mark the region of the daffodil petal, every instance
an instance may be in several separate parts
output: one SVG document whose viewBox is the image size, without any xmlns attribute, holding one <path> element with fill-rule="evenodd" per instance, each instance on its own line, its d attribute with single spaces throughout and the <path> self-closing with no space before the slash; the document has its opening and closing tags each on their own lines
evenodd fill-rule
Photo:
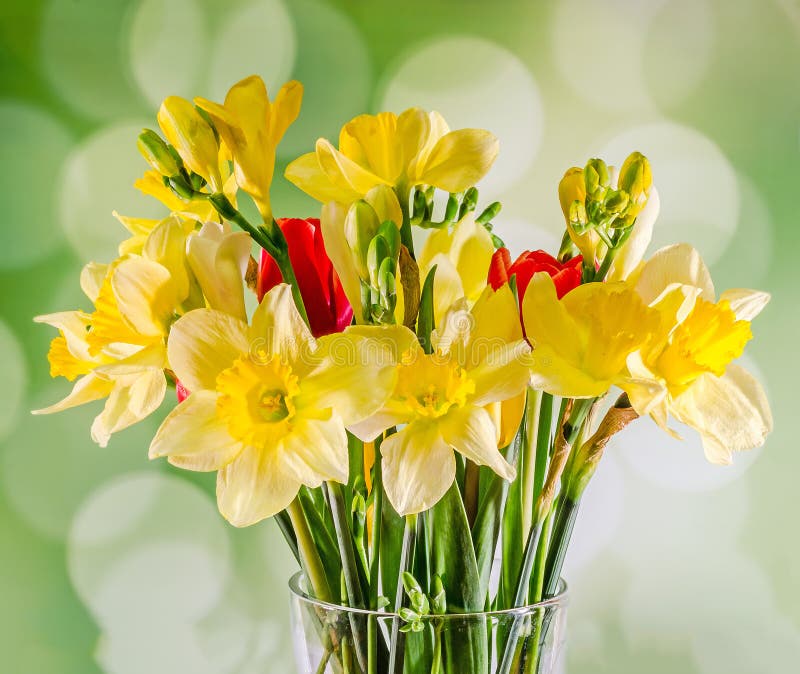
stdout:
<svg viewBox="0 0 800 674">
<path fill-rule="evenodd" d="M 762 291 L 746 289 L 730 289 L 723 292 L 720 297 L 720 301 L 727 301 L 732 311 L 735 313 L 737 320 L 744 320 L 751 321 L 760 314 L 771 298 L 770 294 Z"/>
<path fill-rule="evenodd" d="M 175 284 L 177 297 L 182 301 L 189 293 L 189 272 L 186 259 L 186 247 L 187 231 L 181 220 L 175 216 L 171 216 L 157 225 L 147 237 L 143 246 L 143 255 L 149 259 L 160 264 L 168 270 Z"/>
<path fill-rule="evenodd" d="M 710 273 L 698 251 L 688 244 L 681 243 L 665 247 L 657 251 L 643 266 L 636 282 L 636 288 L 646 304 L 652 304 L 669 285 L 676 284 L 692 286 L 701 289 L 701 298 L 711 302 L 715 302 L 715 292 Z"/>
<path fill-rule="evenodd" d="M 422 422 L 414 422 L 384 440 L 380 447 L 383 458 L 383 477 L 386 494 L 395 510 L 402 516 L 422 512 L 432 507 L 443 497 L 454 481 L 456 472 L 456 463 L 453 451 L 441 436 L 436 425 Z"/>
<path fill-rule="evenodd" d="M 338 184 L 334 184 L 320 165 L 316 152 L 312 152 L 301 156 L 290 163 L 287 167 L 284 174 L 287 180 L 316 200 L 323 203 L 336 202 L 343 204 L 348 204 L 362 197 L 359 193 L 352 189 Z"/>
<path fill-rule="evenodd" d="M 251 328 L 249 333 L 253 351 L 257 354 L 261 351 L 271 355 L 278 354 L 291 365 L 302 369 L 311 363 L 311 355 L 316 349 L 316 343 L 309 329 L 298 312 L 292 296 L 290 285 L 280 284 L 268 291 L 253 315 Z"/>
<path fill-rule="evenodd" d="M 110 265 L 91 262 L 83 267 L 80 277 L 80 285 L 82 290 L 90 301 L 95 302 L 99 294 L 104 281 L 109 271 Z"/>
<path fill-rule="evenodd" d="M 231 437 L 225 424 L 216 413 L 217 394 L 210 391 L 198 391 L 192 394 L 172 410 L 161 425 L 151 443 L 149 450 L 149 458 L 153 459 L 166 456 L 173 465 L 189 470 L 204 472 L 218 470 L 234 460 L 243 449 L 242 444 Z"/>
<path fill-rule="evenodd" d="M 177 377 L 189 391 L 215 390 L 217 374 L 230 367 L 236 359 L 249 352 L 250 346 L 247 334 L 247 325 L 242 321 L 223 312 L 207 309 L 198 309 L 189 312 L 173 324 L 168 341 L 168 357 L 170 365 Z"/>
<path fill-rule="evenodd" d="M 300 483 L 313 488 L 319 486 L 323 481 L 334 480 L 341 483 L 347 483 L 349 472 L 349 462 L 347 436 L 341 418 L 334 414 L 328 420 L 308 419 L 299 419 L 293 424 L 292 431 L 282 439 L 281 452 L 281 459 L 287 466 L 286 470 L 292 473 Z"/>
<path fill-rule="evenodd" d="M 721 378 L 708 374 L 702 375 L 682 394 L 672 401 L 671 410 L 677 419 L 694 428 L 700 433 L 707 459 L 712 463 L 731 464 L 733 452 L 747 450 L 762 445 L 774 425 L 768 400 L 762 386 L 748 371 L 732 363 Z"/>
<path fill-rule="evenodd" d="M 516 476 L 516 469 L 503 458 L 497 447 L 497 429 L 490 415 L 485 409 L 471 405 L 449 411 L 443 419 L 440 428 L 444 440 L 455 450 L 478 465 L 486 465 L 505 480 L 513 480 Z"/>
<path fill-rule="evenodd" d="M 121 315 L 141 336 L 161 336 L 166 334 L 168 321 L 172 318 L 176 306 L 182 298 L 178 298 L 176 286 L 168 270 L 158 263 L 142 258 L 130 258 L 121 262 L 114 270 L 111 280 L 112 289 Z"/>
<path fill-rule="evenodd" d="M 100 415 L 95 418 L 91 428 L 91 438 L 102 447 L 106 447 L 112 434 L 139 422 L 157 409 L 163 400 L 166 390 L 166 380 L 163 371 L 153 369 L 137 374 L 115 379 L 113 388 Z"/>
<path fill-rule="evenodd" d="M 524 391 L 530 380 L 530 367 L 533 362 L 529 345 L 523 339 L 506 344 L 486 342 L 477 344 L 476 349 L 483 349 L 483 356 L 477 366 L 469 370 L 470 377 L 475 383 L 475 390 L 471 401 L 477 405 L 484 405 L 492 402 L 508 400 Z"/>
<path fill-rule="evenodd" d="M 92 373 L 90 373 L 85 376 L 77 380 L 70 393 L 62 400 L 46 408 L 35 410 L 31 413 L 38 415 L 49 414 L 58 412 L 87 403 L 104 398 L 109 395 L 114 386 L 114 382 L 104 378 L 99 377 Z"/>
<path fill-rule="evenodd" d="M 96 367 L 94 371 L 103 376 L 117 376 L 137 373 L 147 369 L 164 369 L 167 365 L 167 351 L 164 342 L 160 342 L 140 348 L 130 355 L 117 359 L 110 363 Z"/>
<path fill-rule="evenodd" d="M 217 477 L 217 499 L 220 512 L 233 525 L 239 527 L 249 526 L 274 515 L 286 508 L 296 496 L 301 484 L 281 459 L 279 447 L 264 449 L 246 447 L 235 459 L 220 470 Z"/>
<path fill-rule="evenodd" d="M 333 408 L 347 425 L 358 423 L 377 412 L 383 406 L 394 387 L 397 378 L 395 361 L 387 347 L 381 340 L 363 336 L 347 330 L 343 333 L 329 335 L 318 340 L 319 348 L 314 357 L 322 360 L 302 381 L 298 405 L 309 405 L 318 409 Z"/>
</svg>

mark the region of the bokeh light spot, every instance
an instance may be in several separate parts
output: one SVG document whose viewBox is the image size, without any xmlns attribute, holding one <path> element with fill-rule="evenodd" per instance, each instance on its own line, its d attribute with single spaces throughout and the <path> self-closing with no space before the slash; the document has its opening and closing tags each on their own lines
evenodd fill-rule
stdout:
<svg viewBox="0 0 800 674">
<path fill-rule="evenodd" d="M 22 402 L 28 381 L 28 377 L 25 356 L 19 341 L 6 323 L 0 320 L 0 370 L 3 374 L 3 385 L 0 391 L 0 441 L 6 438 L 15 426 L 22 411 Z"/>
<path fill-rule="evenodd" d="M 57 120 L 38 108 L 18 101 L 6 100 L 0 103 L 0 127 L 6 130 L 0 139 L 0 153 L 5 159 L 2 172 L 4 197 L 3 212 L 4 223 L 0 230 L 0 268 L 17 268 L 32 264 L 54 252 L 62 242 L 63 235 L 58 226 L 57 212 L 51 188 L 57 179 L 63 163 L 72 145 L 70 136 Z"/>
<path fill-rule="evenodd" d="M 494 133 L 500 140 L 500 154 L 491 171 L 480 184 L 488 196 L 493 196 L 515 184 L 531 166 L 538 153 L 544 126 L 543 107 L 538 86 L 531 72 L 514 54 L 497 44 L 481 38 L 466 36 L 450 36 L 416 47 L 386 78 L 385 91 L 381 100 L 381 108 L 399 113 L 411 106 L 440 111 L 452 128 L 484 128 Z"/>
</svg>

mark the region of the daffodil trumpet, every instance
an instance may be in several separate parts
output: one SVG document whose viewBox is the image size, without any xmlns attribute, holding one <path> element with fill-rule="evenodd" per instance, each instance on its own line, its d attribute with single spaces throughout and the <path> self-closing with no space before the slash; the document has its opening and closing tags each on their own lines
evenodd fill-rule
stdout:
<svg viewBox="0 0 800 674">
<path fill-rule="evenodd" d="M 91 309 L 56 312 L 36 318 L 57 330 L 48 353 L 51 374 L 73 383 L 65 399 L 35 413 L 46 414 L 104 399 L 89 434 L 102 447 L 126 428 L 156 413 L 162 418 L 147 454 L 184 470 L 215 473 L 218 511 L 235 527 L 248 527 L 273 517 L 305 576 L 306 592 L 348 618 L 326 621 L 321 603 L 307 618 L 324 654 L 314 666 L 342 674 L 540 674 L 550 643 L 550 610 L 528 606 L 555 596 L 582 499 L 614 438 L 631 424 L 652 423 L 676 439 L 675 421 L 697 433 L 708 461 L 720 465 L 763 443 L 774 425 L 766 393 L 758 380 L 738 363 L 769 294 L 739 287 L 718 294 L 699 252 L 686 243 L 667 246 L 646 257 L 661 202 L 648 158 L 634 151 L 616 168 L 597 157 L 566 171 L 557 189 L 565 227 L 559 251 L 509 251 L 502 242 L 500 202 L 482 205 L 478 186 L 499 154 L 499 141 L 486 129 L 451 129 L 438 112 L 419 109 L 358 116 L 344 125 L 335 144 L 323 138 L 288 165 L 283 177 L 321 203 L 319 213 L 280 218 L 271 194 L 279 143 L 301 110 L 303 85 L 290 81 L 271 96 L 260 77 L 250 76 L 233 85 L 222 102 L 169 96 L 157 114 L 158 130 L 145 129 L 136 141 L 147 167 L 135 186 L 165 207 L 157 219 L 114 214 L 128 232 L 114 259 L 86 264 L 79 279 Z M 445 630 L 442 617 L 483 612 L 514 610 L 508 629 L 491 631 L 484 615 L 458 630 Z"/>
</svg>

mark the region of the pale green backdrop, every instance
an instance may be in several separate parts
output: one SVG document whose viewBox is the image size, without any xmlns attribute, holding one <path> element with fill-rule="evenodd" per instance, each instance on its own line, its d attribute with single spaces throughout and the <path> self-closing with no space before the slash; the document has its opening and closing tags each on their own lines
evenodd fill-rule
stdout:
<svg viewBox="0 0 800 674">
<path fill-rule="evenodd" d="M 566 574 L 573 587 L 569 674 L 782 674 L 797 671 L 800 654 L 800 577 L 797 490 L 800 462 L 797 444 L 800 230 L 800 4 L 795 0 L 566 0 L 562 2 L 314 0 L 4 0 L 0 14 L 0 289 L 0 671 L 10 674 L 258 674 L 290 672 L 285 582 L 293 566 L 272 523 L 234 531 L 215 512 L 212 476 L 185 474 L 146 460 L 146 448 L 158 418 L 115 436 L 107 450 L 92 445 L 88 430 L 95 408 L 36 419 L 27 412 L 63 396 L 66 384 L 50 381 L 45 355 L 52 332 L 31 322 L 32 315 L 83 305 L 77 275 L 84 260 L 109 260 L 123 233 L 110 211 L 147 216 L 158 209 L 130 187 L 144 167 L 135 150 L 135 136 L 167 93 L 221 98 L 230 83 L 256 71 L 273 88 L 292 76 L 306 84 L 305 108 L 280 151 L 282 164 L 359 112 L 420 105 L 440 110 L 453 126 L 485 126 L 501 137 L 501 156 L 482 193 L 506 204 L 498 223 L 512 249 L 553 247 L 562 225 L 554 189 L 564 168 L 598 153 L 617 164 L 634 148 L 650 156 L 663 207 L 654 245 L 685 239 L 701 248 L 721 288 L 739 284 L 773 291 L 774 300 L 758 323 L 747 361 L 766 381 L 778 427 L 764 450 L 741 456 L 730 469 L 706 466 L 695 435 L 679 444 L 640 421 L 609 451 L 583 512 Z M 273 196 L 279 215 L 314 215 L 316 206 L 288 185 L 278 183 Z"/>
</svg>

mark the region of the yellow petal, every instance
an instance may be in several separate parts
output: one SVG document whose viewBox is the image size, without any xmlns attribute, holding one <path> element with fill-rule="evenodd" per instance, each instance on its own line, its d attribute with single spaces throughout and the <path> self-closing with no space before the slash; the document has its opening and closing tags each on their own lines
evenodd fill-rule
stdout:
<svg viewBox="0 0 800 674">
<path fill-rule="evenodd" d="M 499 403 L 494 403 L 487 407 L 488 412 L 492 406 L 499 406 L 499 436 L 497 442 L 497 446 L 501 448 L 508 446 L 513 440 L 516 435 L 524 414 L 526 399 L 525 392 L 515 397 Z"/>
<path fill-rule="evenodd" d="M 323 203 L 336 202 L 343 204 L 349 204 L 359 199 L 361 194 L 346 186 L 333 182 L 323 170 L 315 152 L 311 152 L 301 156 L 290 163 L 287 167 L 284 175 L 290 182 L 313 198 Z"/>
<path fill-rule="evenodd" d="M 336 414 L 326 420 L 298 418 L 293 422 L 291 432 L 283 438 L 281 446 L 281 460 L 285 462 L 287 472 L 291 473 L 303 484 L 312 488 L 319 486 L 324 481 L 334 480 L 341 483 L 347 483 L 349 474 L 349 463 L 347 437 L 342 421 Z"/>
<path fill-rule="evenodd" d="M 348 300 L 353 307 L 357 308 L 361 306 L 361 298 L 360 279 L 353 254 L 344 234 L 344 227 L 348 209 L 343 205 L 335 201 L 330 201 L 323 206 L 321 214 L 321 228 L 325 249 L 337 273 Z M 356 320 L 360 322 L 364 320 L 361 311 L 354 310 Z"/>
<path fill-rule="evenodd" d="M 231 232 L 227 226 L 219 223 L 209 222 L 203 225 L 198 233 L 191 235 L 188 239 L 186 255 L 190 266 L 197 279 L 210 308 L 222 311 L 242 320 L 246 320 L 246 312 L 244 298 L 244 279 L 251 251 L 252 241 L 246 232 Z"/>
<path fill-rule="evenodd" d="M 110 265 L 91 262 L 83 267 L 80 277 L 80 286 L 85 295 L 94 303 L 100 294 L 100 290 L 111 267 Z"/>
<path fill-rule="evenodd" d="M 131 258 L 121 262 L 115 269 L 111 279 L 111 283 L 119 311 L 124 320 L 138 333 L 145 336 L 159 336 L 166 335 L 169 324 L 181 299 L 178 297 L 177 288 L 167 269 L 160 264 L 141 258 Z"/>
<path fill-rule="evenodd" d="M 189 470 L 205 472 L 219 470 L 236 458 L 243 448 L 242 444 L 231 437 L 225 424 L 221 421 L 216 412 L 217 394 L 210 391 L 197 391 L 173 409 L 161 425 L 151 443 L 149 450 L 149 459 L 166 456 L 173 465 Z"/>
<path fill-rule="evenodd" d="M 534 274 L 523 298 L 522 311 L 526 334 L 534 350 L 534 358 L 538 361 L 536 368 L 544 370 L 551 366 L 541 356 L 542 349 L 547 348 L 553 354 L 562 354 L 572 356 L 582 352 L 583 346 L 580 331 L 575 321 L 563 304 L 558 299 L 555 286 L 551 277 L 545 271 Z"/>
<path fill-rule="evenodd" d="M 745 289 L 730 289 L 723 292 L 720 297 L 720 302 L 727 301 L 731 309 L 739 320 L 751 321 L 760 314 L 771 298 L 770 294 L 762 291 Z"/>
<path fill-rule="evenodd" d="M 193 393 L 202 390 L 215 391 L 217 374 L 231 366 L 236 359 L 249 352 L 250 345 L 247 334 L 247 325 L 242 321 L 222 312 L 206 309 L 198 309 L 189 312 L 173 324 L 168 341 L 168 357 L 170 364 L 176 375 L 186 388 Z"/>
<path fill-rule="evenodd" d="M 364 199 L 373 209 L 379 222 L 391 221 L 395 223 L 399 228 L 402 224 L 403 220 L 402 210 L 395 192 L 392 188 L 386 185 L 377 185 L 370 190 L 365 194 Z"/>
<path fill-rule="evenodd" d="M 472 340 L 481 343 L 496 342 L 511 343 L 522 339 L 523 335 L 518 303 L 508 284 L 504 284 L 496 291 L 489 287 L 485 289 L 472 309 L 473 325 L 471 336 Z M 477 358 L 472 358 L 466 365 L 471 367 L 477 364 Z"/>
<path fill-rule="evenodd" d="M 298 117 L 302 103 L 303 93 L 303 87 L 300 82 L 293 80 L 283 85 L 279 91 L 271 107 L 271 116 L 269 130 L 271 145 L 276 147 L 289 127 Z"/>
<path fill-rule="evenodd" d="M 526 388 L 530 380 L 530 368 L 533 361 L 530 347 L 525 340 L 504 344 L 496 342 L 476 341 L 474 349 L 483 355 L 477 366 L 469 370 L 469 376 L 474 381 L 475 387 L 472 402 L 477 405 L 484 405 L 491 402 L 500 402 L 516 396 Z"/>
<path fill-rule="evenodd" d="M 765 393 L 759 382 L 742 367 L 732 364 L 721 378 L 707 373 L 699 377 L 687 391 L 673 400 L 671 410 L 680 421 L 696 429 L 701 435 L 706 456 L 710 462 L 720 464 L 731 464 L 733 452 L 742 451 L 761 446 L 773 427 L 772 413 Z"/>
<path fill-rule="evenodd" d="M 469 405 L 461 408 L 452 409 L 443 418 L 440 426 L 443 439 L 455 450 L 478 465 L 487 466 L 504 479 L 510 481 L 516 477 L 516 470 L 502 456 L 497 447 L 497 430 L 490 415 L 485 409 Z"/>
<path fill-rule="evenodd" d="M 456 463 L 453 451 L 441 436 L 436 425 L 423 422 L 413 422 L 401 430 L 385 439 L 380 447 L 383 458 L 383 476 L 387 497 L 398 514 L 402 516 L 422 512 L 432 507 L 443 497 L 454 481 L 456 472 Z"/>
<path fill-rule="evenodd" d="M 318 139 L 316 146 L 316 154 L 319 165 L 330 181 L 338 188 L 353 192 L 360 196 L 364 195 L 377 185 L 391 183 L 365 169 L 335 148 L 330 142 L 324 139 Z"/>
<path fill-rule="evenodd" d="M 397 145 L 397 117 L 394 113 L 384 112 L 376 115 L 363 114 L 353 119 L 343 128 L 340 143 L 340 150 L 389 184 L 393 184 L 398 181 L 404 168 L 402 161 L 402 155 Z"/>
<path fill-rule="evenodd" d="M 85 362 L 91 362 L 95 360 L 90 353 L 87 337 L 87 328 L 90 324 L 90 315 L 80 311 L 66 311 L 34 317 L 35 322 L 48 324 L 58 329 L 63 337 L 69 352 L 75 359 Z"/>
<path fill-rule="evenodd" d="M 55 413 L 104 398 L 109 395 L 114 385 L 112 381 L 102 378 L 91 373 L 77 380 L 69 395 L 60 401 L 46 408 L 35 410 L 32 413 L 36 415 Z"/>
<path fill-rule="evenodd" d="M 139 348 L 131 354 L 105 364 L 94 367 L 97 374 L 110 377 L 137 373 L 147 369 L 163 369 L 168 366 L 166 345 L 161 341 Z"/>
<path fill-rule="evenodd" d="M 438 140 L 420 171 L 417 182 L 430 184 L 449 192 L 459 192 L 477 184 L 489 170 L 496 159 L 499 149 L 499 144 L 496 137 L 488 131 L 477 129 L 462 129 L 448 133 Z"/>
<path fill-rule="evenodd" d="M 91 438 L 102 447 L 106 447 L 111 435 L 140 421 L 156 410 L 163 400 L 166 389 L 166 380 L 162 371 L 150 369 L 138 374 L 117 378 L 102 412 L 95 419 L 91 428 Z"/>
<path fill-rule="evenodd" d="M 644 265 L 636 281 L 637 290 L 647 304 L 652 304 L 670 286 L 677 284 L 691 286 L 701 289 L 701 298 L 711 302 L 715 301 L 715 293 L 713 283 L 709 272 L 699 253 L 694 248 L 687 244 L 676 244 L 658 250 Z"/>
<path fill-rule="evenodd" d="M 168 270 L 174 282 L 177 296 L 182 301 L 188 296 L 190 281 L 186 252 L 187 227 L 177 216 L 171 216 L 157 225 L 147 237 L 142 250 L 144 256 L 149 259 L 160 264 Z"/>
<path fill-rule="evenodd" d="M 280 283 L 267 293 L 254 313 L 249 334 L 251 352 L 258 357 L 262 354 L 266 356 L 278 355 L 299 373 L 304 373 L 312 364 L 311 356 L 316 349 L 316 343 L 309 329 L 298 312 L 292 296 L 290 286 Z"/>
<path fill-rule="evenodd" d="M 321 361 L 300 383 L 301 392 L 297 402 L 298 406 L 320 409 L 332 408 L 344 421 L 346 425 L 355 424 L 371 416 L 381 409 L 394 388 L 397 376 L 395 363 L 388 348 L 390 345 L 381 343 L 380 336 L 386 333 L 375 327 L 376 339 L 350 331 L 326 336 L 318 340 L 319 349 L 313 356 Z"/>
<path fill-rule="evenodd" d="M 210 183 L 213 191 L 218 191 L 222 185 L 218 162 L 219 146 L 213 131 L 207 122 L 198 112 L 190 101 L 176 96 L 170 96 L 164 100 L 158 114 L 158 122 L 168 142 L 175 147 L 187 167 Z"/>
<path fill-rule="evenodd" d="M 301 484 L 281 460 L 279 447 L 264 450 L 247 446 L 238 457 L 219 471 L 217 478 L 217 499 L 220 512 L 233 526 L 242 527 L 252 525 L 285 509 L 295 499 Z"/>
</svg>

